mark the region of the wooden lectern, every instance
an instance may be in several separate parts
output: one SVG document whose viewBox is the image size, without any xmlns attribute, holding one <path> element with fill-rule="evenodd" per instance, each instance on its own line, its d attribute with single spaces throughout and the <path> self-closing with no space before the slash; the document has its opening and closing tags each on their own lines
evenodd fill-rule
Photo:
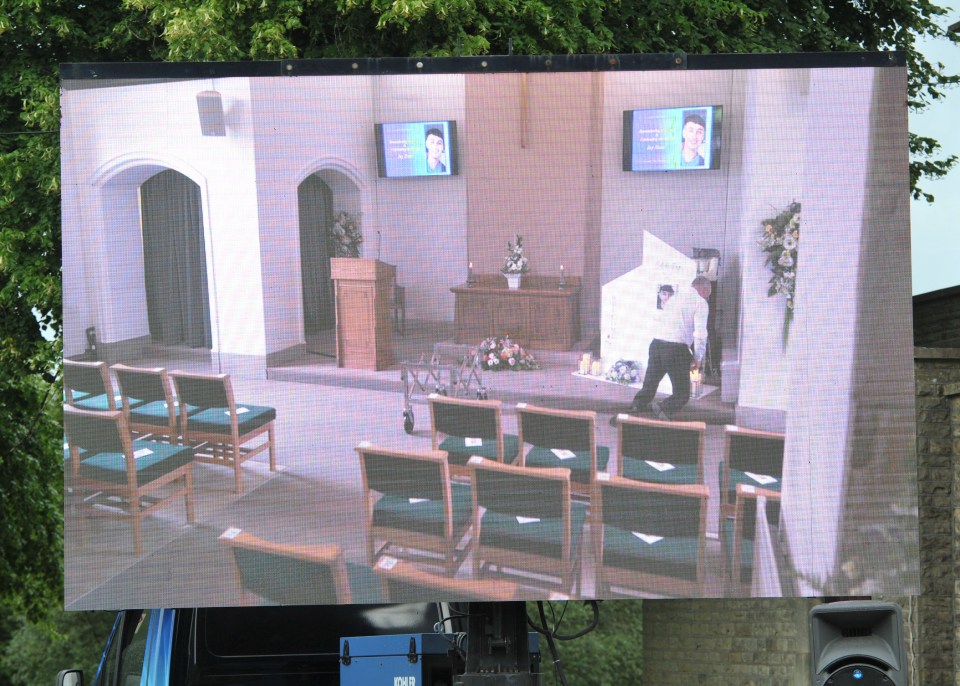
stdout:
<svg viewBox="0 0 960 686">
<path fill-rule="evenodd" d="M 339 367 L 364 369 L 378 371 L 394 364 L 390 304 L 396 276 L 396 267 L 374 259 L 354 258 L 331 258 L 331 273 L 335 286 L 336 340 L 337 363 Z"/>
</svg>

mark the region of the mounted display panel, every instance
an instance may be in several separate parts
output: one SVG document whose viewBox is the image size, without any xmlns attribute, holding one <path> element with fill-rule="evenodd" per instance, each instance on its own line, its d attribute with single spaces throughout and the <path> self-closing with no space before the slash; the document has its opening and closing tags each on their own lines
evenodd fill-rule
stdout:
<svg viewBox="0 0 960 686">
<path fill-rule="evenodd" d="M 69 609 L 398 602 L 412 600 L 750 596 L 911 595 L 919 592 L 905 58 L 901 53 L 808 55 L 643 55 L 300 61 L 233 64 L 74 64 L 61 67 L 65 430 L 65 604 Z"/>
</svg>

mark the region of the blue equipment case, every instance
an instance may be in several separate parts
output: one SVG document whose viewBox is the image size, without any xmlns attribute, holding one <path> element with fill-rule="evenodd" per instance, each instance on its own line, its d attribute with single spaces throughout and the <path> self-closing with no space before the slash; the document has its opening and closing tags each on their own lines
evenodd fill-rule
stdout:
<svg viewBox="0 0 960 686">
<path fill-rule="evenodd" d="M 340 639 L 340 686 L 433 686 L 441 684 L 449 686 L 453 683 L 453 661 L 448 653 L 454 648 L 456 636 L 452 634 L 429 633 L 350 637 Z M 538 634 L 531 632 L 528 636 L 530 651 L 538 664 L 539 652 Z M 466 644 L 460 647 L 466 651 Z"/>
<path fill-rule="evenodd" d="M 340 638 L 340 686 L 431 686 L 435 681 L 449 685 L 452 681 L 452 662 L 448 653 L 454 646 L 455 636 L 451 634 L 407 634 Z"/>
</svg>

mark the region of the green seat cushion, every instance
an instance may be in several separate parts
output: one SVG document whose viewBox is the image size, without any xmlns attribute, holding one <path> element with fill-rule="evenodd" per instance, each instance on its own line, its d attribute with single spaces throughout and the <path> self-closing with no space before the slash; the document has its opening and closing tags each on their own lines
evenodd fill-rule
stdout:
<svg viewBox="0 0 960 686">
<path fill-rule="evenodd" d="M 696 464 L 676 464 L 668 469 L 658 469 L 650 464 L 645 460 L 627 457 L 623 457 L 622 473 L 624 478 L 651 483 L 670 484 L 696 484 L 698 480 L 698 468 Z"/>
<path fill-rule="evenodd" d="M 564 458 L 559 457 L 552 449 L 533 446 L 525 458 L 525 465 L 533 467 L 559 467 L 571 469 L 571 480 L 578 483 L 589 484 L 592 480 L 590 457 L 590 451 L 573 452 L 574 457 Z M 605 471 L 609 461 L 609 448 L 602 446 L 597 446 L 597 471 Z"/>
<path fill-rule="evenodd" d="M 727 502 L 732 503 L 736 500 L 736 488 L 738 484 L 750 485 L 756 487 L 760 487 L 769 490 L 779 492 L 781 491 L 782 482 L 780 477 L 776 475 L 766 475 L 754 472 L 750 472 L 761 477 L 760 481 L 748 475 L 746 471 L 734 469 L 729 469 L 729 484 L 727 492 Z M 724 462 L 721 460 L 719 464 L 719 482 L 722 486 L 723 480 L 723 476 Z M 762 483 L 767 476 L 773 477 L 776 481 L 769 483 Z"/>
<path fill-rule="evenodd" d="M 347 561 L 346 566 L 353 603 L 381 603 L 387 601 L 383 596 L 383 590 L 380 576 L 369 566 Z M 312 600 L 305 604 L 316 604 L 317 600 Z"/>
<path fill-rule="evenodd" d="M 477 455 L 492 460 L 497 460 L 497 442 L 493 439 L 480 439 L 480 445 L 466 445 L 468 439 L 464 437 L 448 436 L 439 445 L 439 449 L 447 452 L 449 463 L 456 465 L 465 465 L 471 456 Z M 503 461 L 508 464 L 514 462 L 519 450 L 519 441 L 517 435 L 503 434 Z"/>
<path fill-rule="evenodd" d="M 441 537 L 445 535 L 445 520 L 442 500 L 415 498 L 393 495 L 384 495 L 375 503 L 372 520 L 373 525 L 418 532 Z M 451 483 L 453 531 L 458 532 L 469 526 L 472 516 L 472 496 L 469 484 Z"/>
<path fill-rule="evenodd" d="M 107 394 L 88 394 L 81 398 L 77 399 L 77 394 L 75 394 L 73 405 L 77 408 L 96 411 L 102 411 L 119 409 L 122 405 L 122 397 L 118 395 L 114 397 L 112 402 Z"/>
<path fill-rule="evenodd" d="M 188 428 L 193 431 L 218 434 L 229 434 L 231 429 L 231 421 L 229 410 L 224 407 L 202 409 L 189 414 Z M 249 433 L 275 420 L 276 412 L 274 408 L 270 407 L 243 404 L 237 406 L 237 413 L 239 432 L 242 435 Z"/>
<path fill-rule="evenodd" d="M 168 407 L 166 401 L 153 401 L 131 408 L 130 415 L 131 422 L 160 426 L 167 426 L 169 419 Z M 176 418 L 179 413 L 179 408 L 175 408 L 174 417 Z"/>
<path fill-rule="evenodd" d="M 487 510 L 482 517 L 481 522 L 480 544 L 484 546 L 506 549 L 560 559 L 562 554 L 562 520 L 558 518 L 537 518 L 532 508 L 529 518 Z M 577 558 L 582 537 L 583 526 L 587 515 L 587 507 L 585 503 L 571 502 L 571 558 Z"/>
<path fill-rule="evenodd" d="M 134 441 L 133 446 L 138 484 L 143 485 L 163 476 L 193 461 L 193 449 L 186 446 L 173 445 L 149 441 Z M 127 464 L 122 452 L 102 452 L 83 457 L 80 466 L 80 473 L 82 477 L 121 484 L 127 483 Z"/>
<path fill-rule="evenodd" d="M 633 570 L 640 572 L 690 580 L 697 579 L 697 566 L 699 543 L 697 537 L 665 537 L 653 543 L 646 542 L 630 531 L 606 524 L 603 533 L 603 562 L 604 566 Z"/>
</svg>

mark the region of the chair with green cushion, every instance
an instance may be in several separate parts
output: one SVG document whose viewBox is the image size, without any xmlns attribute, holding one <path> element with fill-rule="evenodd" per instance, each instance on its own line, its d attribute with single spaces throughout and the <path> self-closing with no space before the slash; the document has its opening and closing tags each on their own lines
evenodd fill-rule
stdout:
<svg viewBox="0 0 960 686">
<path fill-rule="evenodd" d="M 509 575 L 522 585 L 543 588 L 550 588 L 575 598 L 579 591 L 583 529 L 587 516 L 587 504 L 571 500 L 570 470 L 565 468 L 543 468 L 515 465 L 505 465 L 475 456 L 469 463 L 473 470 L 474 510 L 473 560 L 474 578 L 478 579 L 495 571 L 499 575 Z"/>
<path fill-rule="evenodd" d="M 618 415 L 617 422 L 619 427 L 618 438 L 618 476 L 637 481 L 666 484 L 704 484 L 703 456 L 706 427 L 703 421 L 664 421 L 627 415 Z"/>
<path fill-rule="evenodd" d="M 611 597 L 614 593 L 686 597 L 702 597 L 705 574 L 705 534 L 708 488 L 702 484 L 668 485 L 636 481 L 610 475 L 597 481 L 598 502 L 593 504 L 592 526 L 597 564 L 597 597 Z"/>
<path fill-rule="evenodd" d="M 466 465 L 470 457 L 475 455 L 503 463 L 511 463 L 516 460 L 519 450 L 518 436 L 503 433 L 502 404 L 497 400 L 477 400 L 430 394 L 428 398 L 432 427 L 432 449 L 447 452 L 453 477 L 470 477 L 471 471 Z"/>
<path fill-rule="evenodd" d="M 178 442 L 180 430 L 179 423 L 179 403 L 175 401 L 171 384 L 167 371 L 162 368 L 136 368 L 121 364 L 114 364 L 111 369 L 116 377 L 122 408 L 127 417 L 131 430 L 135 434 L 169 442 Z"/>
<path fill-rule="evenodd" d="M 345 561 L 341 548 L 334 544 L 311 545 L 282 543 L 266 540 L 244 530 L 229 528 L 220 535 L 219 540 L 231 550 L 238 582 L 236 605 L 246 605 L 245 596 L 250 593 L 272 604 L 285 605 L 347 604 L 354 602 L 380 602 L 382 598 L 378 577 L 368 570 L 368 582 L 353 589 L 349 563 Z M 375 593 L 374 598 L 364 593 Z"/>
<path fill-rule="evenodd" d="M 388 555 L 379 558 L 373 568 L 375 573 L 381 578 L 386 600 L 393 603 L 400 603 L 420 601 L 435 601 L 440 597 L 446 601 L 501 602 L 521 600 L 518 584 L 500 579 L 465 579 L 439 575 Z"/>
<path fill-rule="evenodd" d="M 180 406 L 190 410 L 180 413 L 180 436 L 183 441 L 195 445 L 197 461 L 230 467 L 234 470 L 236 494 L 243 493 L 241 464 L 264 451 L 269 451 L 269 466 L 271 471 L 276 471 L 275 423 L 276 411 L 271 407 L 235 402 L 230 376 L 226 374 L 204 374 L 175 371 L 170 373 Z M 259 443 L 250 444 L 262 436 L 267 437 Z"/>
<path fill-rule="evenodd" d="M 422 563 L 441 567 L 448 576 L 453 576 L 463 562 L 469 543 L 466 539 L 472 525 L 472 501 L 470 485 L 451 482 L 447 455 L 442 451 L 404 451 L 382 448 L 363 443 L 356 447 L 360 460 L 365 498 L 364 510 L 370 565 L 382 554 L 405 556 Z"/>
<path fill-rule="evenodd" d="M 104 362 L 92 362 L 63 359 L 63 381 L 65 400 L 68 405 L 83 409 L 101 411 L 109 411 L 118 409 L 120 402 L 119 396 L 114 392 L 113 384 L 110 377 L 108 365 Z"/>
<path fill-rule="evenodd" d="M 134 548 L 138 556 L 143 554 L 142 519 L 158 508 L 183 497 L 186 507 L 187 523 L 194 523 L 194 503 L 192 469 L 193 451 L 190 447 L 144 440 L 133 441 L 123 411 L 93 411 L 64 406 L 64 428 L 70 453 L 71 488 L 89 495 L 82 503 L 95 506 L 101 514 L 115 514 L 120 517 L 132 519 L 134 531 Z"/>
<path fill-rule="evenodd" d="M 757 498 L 762 497 L 766 498 L 766 514 L 768 523 L 775 529 L 779 523 L 781 492 L 762 488 L 748 484 L 737 484 L 735 491 L 735 499 L 733 516 L 722 521 L 721 532 L 726 586 L 726 595 L 735 596 L 750 596 L 753 579 L 754 557 L 754 545 L 757 521 Z"/>
<path fill-rule="evenodd" d="M 597 471 L 606 471 L 609 460 L 609 448 L 596 445 L 596 413 L 592 411 L 554 409 L 519 403 L 516 407 L 518 422 L 518 433 L 521 446 L 521 464 L 532 467 L 556 467 L 569 469 L 572 493 L 587 498 L 591 496 Z"/>
<path fill-rule="evenodd" d="M 724 428 L 724 451 L 719 467 L 720 501 L 720 527 L 723 528 L 724 520 L 733 517 L 735 505 L 737 485 L 744 484 L 777 492 L 781 491 L 785 437 L 784 433 L 750 429 L 727 424 Z"/>
</svg>

